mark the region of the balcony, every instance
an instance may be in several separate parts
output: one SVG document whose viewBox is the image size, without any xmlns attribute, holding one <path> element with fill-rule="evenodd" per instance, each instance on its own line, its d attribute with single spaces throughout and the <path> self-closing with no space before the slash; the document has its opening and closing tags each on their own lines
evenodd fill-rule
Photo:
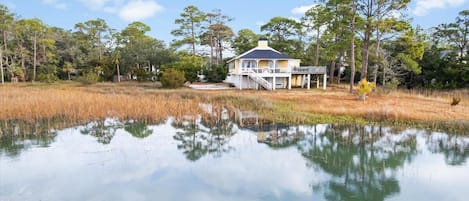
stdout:
<svg viewBox="0 0 469 201">
<path fill-rule="evenodd" d="M 326 67 L 324 66 L 305 66 L 303 67 L 294 67 L 292 70 L 292 74 L 326 74 Z"/>
</svg>

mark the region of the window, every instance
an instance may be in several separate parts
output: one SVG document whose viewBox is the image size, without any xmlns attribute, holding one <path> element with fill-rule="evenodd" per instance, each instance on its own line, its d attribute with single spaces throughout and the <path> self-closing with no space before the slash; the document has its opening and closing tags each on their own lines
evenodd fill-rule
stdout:
<svg viewBox="0 0 469 201">
<path fill-rule="evenodd" d="M 242 63 L 242 68 L 256 68 L 257 66 L 257 62 L 254 60 L 243 60 Z"/>
</svg>

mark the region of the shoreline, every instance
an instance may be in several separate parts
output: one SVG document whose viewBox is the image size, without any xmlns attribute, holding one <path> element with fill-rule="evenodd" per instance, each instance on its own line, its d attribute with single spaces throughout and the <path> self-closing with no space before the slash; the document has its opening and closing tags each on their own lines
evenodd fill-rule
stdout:
<svg viewBox="0 0 469 201">
<path fill-rule="evenodd" d="M 56 118 L 74 121 L 86 121 L 111 117 L 122 119 L 142 119 L 150 122 L 159 121 L 171 116 L 178 118 L 188 115 L 204 114 L 203 110 L 199 107 L 199 103 L 210 103 L 216 108 L 224 107 L 235 109 L 254 111 L 267 120 L 280 123 L 302 124 L 333 123 L 384 125 L 441 130 L 446 130 L 464 135 L 469 135 L 469 99 L 467 90 L 451 92 L 444 92 L 442 96 L 426 96 L 402 92 L 380 93 L 371 94 L 370 98 L 366 101 L 358 101 L 355 96 L 339 86 L 325 91 L 313 89 L 309 90 L 300 89 L 271 91 L 208 90 L 180 89 L 169 90 L 155 88 L 153 83 L 101 83 L 90 85 L 84 85 L 73 82 L 65 82 L 57 84 L 28 83 L 10 84 L 0 87 L 0 121 L 13 120 L 35 121 L 41 119 L 52 119 Z M 450 105 L 451 96 L 462 96 L 461 102 L 455 106 Z"/>
</svg>

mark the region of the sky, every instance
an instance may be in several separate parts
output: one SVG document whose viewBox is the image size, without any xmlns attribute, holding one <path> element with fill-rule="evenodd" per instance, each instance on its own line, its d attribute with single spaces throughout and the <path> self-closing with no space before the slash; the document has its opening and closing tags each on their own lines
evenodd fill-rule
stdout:
<svg viewBox="0 0 469 201">
<path fill-rule="evenodd" d="M 111 28 L 121 30 L 133 21 L 140 21 L 150 26 L 152 30 L 148 35 L 164 41 L 168 44 L 175 38 L 169 33 L 178 26 L 173 23 L 186 6 L 193 5 L 205 12 L 209 12 L 215 9 L 221 9 L 222 13 L 235 19 L 227 24 L 236 32 L 241 29 L 248 28 L 260 34 L 260 26 L 264 23 L 269 21 L 272 17 L 279 16 L 291 18 L 300 18 L 308 8 L 315 4 L 313 0 L 0 0 L 0 4 L 7 6 L 12 12 L 23 18 L 38 18 L 48 25 L 60 27 L 67 30 L 72 29 L 76 23 L 98 18 L 104 19 Z M 425 29 L 444 23 L 453 22 L 458 12 L 464 9 L 469 9 L 469 0 L 412 0 L 405 14 L 406 17 L 411 19 L 412 25 L 418 25 Z"/>
</svg>

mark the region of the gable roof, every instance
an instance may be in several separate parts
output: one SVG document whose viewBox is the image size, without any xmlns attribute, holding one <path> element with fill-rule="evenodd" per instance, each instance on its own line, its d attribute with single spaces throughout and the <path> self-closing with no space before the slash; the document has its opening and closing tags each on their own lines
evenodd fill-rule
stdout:
<svg viewBox="0 0 469 201">
<path fill-rule="evenodd" d="M 292 59 L 291 57 L 278 51 L 274 49 L 269 47 L 265 48 L 256 47 L 238 56 L 233 58 L 226 63 L 229 63 L 235 60 L 243 58 L 244 59 Z"/>
</svg>

